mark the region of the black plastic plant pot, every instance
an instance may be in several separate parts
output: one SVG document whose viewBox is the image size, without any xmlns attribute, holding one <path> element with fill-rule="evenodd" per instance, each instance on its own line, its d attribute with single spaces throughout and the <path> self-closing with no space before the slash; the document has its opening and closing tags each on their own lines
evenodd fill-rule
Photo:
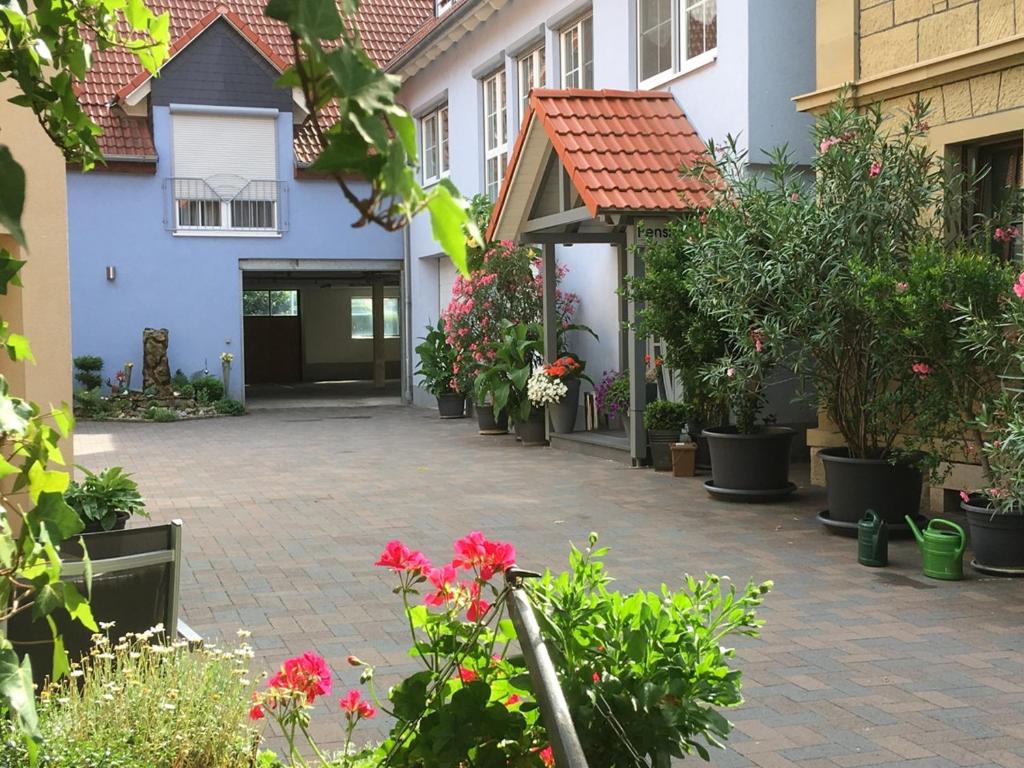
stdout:
<svg viewBox="0 0 1024 768">
<path fill-rule="evenodd" d="M 523 421 L 516 421 L 515 426 L 516 432 L 524 446 L 543 446 L 547 444 L 545 426 L 545 411 L 542 409 L 533 408 L 528 418 Z"/>
<path fill-rule="evenodd" d="M 130 517 L 129 513 L 122 511 L 117 511 L 115 523 L 110 530 L 124 530 Z M 91 520 L 85 523 L 82 533 L 101 533 L 105 531 L 100 522 Z"/>
<path fill-rule="evenodd" d="M 476 411 L 479 433 L 483 435 L 498 435 L 507 434 L 508 430 L 508 415 L 507 410 L 502 410 L 497 417 L 495 417 L 492 404 L 477 404 Z"/>
<path fill-rule="evenodd" d="M 465 397 L 457 393 L 447 392 L 437 396 L 437 402 L 440 418 L 445 419 L 457 419 L 464 418 L 465 414 Z"/>
<path fill-rule="evenodd" d="M 1009 512 L 1001 512 L 988 505 L 987 499 L 978 495 L 972 495 L 969 501 L 960 504 L 967 517 L 974 558 L 971 564 L 974 569 L 989 574 L 1005 576 L 1024 576 L 1024 510 L 1017 508 Z"/>
<path fill-rule="evenodd" d="M 679 440 L 680 430 L 666 429 L 649 429 L 647 435 L 653 468 L 657 471 L 672 471 L 672 465 L 671 446 Z"/>
<path fill-rule="evenodd" d="M 734 427 L 706 428 L 701 434 L 707 441 L 710 454 L 712 479 L 704 483 L 706 491 L 714 498 L 722 500 L 760 502 L 779 500 L 790 495 L 797 487 L 789 481 L 790 450 L 795 431 L 789 427 L 767 426 L 752 434 L 738 433 Z"/>
<path fill-rule="evenodd" d="M 919 518 L 923 477 L 912 456 L 895 463 L 885 459 L 850 458 L 848 448 L 824 448 L 819 454 L 823 462 L 825 472 L 828 510 L 819 515 L 819 521 L 835 532 L 856 535 L 857 523 L 869 509 L 874 511 L 887 523 L 890 533 L 910 533 L 904 517 Z"/>
</svg>

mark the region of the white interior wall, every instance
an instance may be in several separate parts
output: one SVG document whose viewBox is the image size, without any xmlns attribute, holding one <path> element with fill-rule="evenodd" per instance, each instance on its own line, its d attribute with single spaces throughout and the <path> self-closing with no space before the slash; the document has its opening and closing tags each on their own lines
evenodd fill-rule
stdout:
<svg viewBox="0 0 1024 768">
<path fill-rule="evenodd" d="M 314 287 L 301 289 L 300 299 L 305 364 L 373 362 L 373 339 L 353 339 L 351 333 L 351 299 L 358 297 L 371 298 L 372 286 L 339 286 L 335 287 Z M 400 338 L 387 338 L 385 342 L 385 359 L 396 363 L 401 357 Z M 399 298 L 399 286 L 384 286 L 384 298 Z"/>
</svg>

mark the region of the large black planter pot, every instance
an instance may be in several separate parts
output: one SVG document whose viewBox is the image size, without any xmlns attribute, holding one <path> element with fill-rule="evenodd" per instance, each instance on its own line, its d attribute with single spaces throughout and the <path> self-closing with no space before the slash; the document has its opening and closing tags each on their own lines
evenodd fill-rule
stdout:
<svg viewBox="0 0 1024 768">
<path fill-rule="evenodd" d="M 130 516 L 127 512 L 119 511 L 116 514 L 116 519 L 114 524 L 110 530 L 124 530 L 128 521 Z M 86 534 L 93 533 L 101 533 L 105 531 L 102 526 L 98 521 L 89 521 L 84 523 L 84 528 L 82 532 Z"/>
<path fill-rule="evenodd" d="M 533 408 L 527 420 L 515 423 L 515 430 L 521 441 L 524 446 L 543 446 L 547 444 L 545 426 L 545 411 L 542 409 Z"/>
<path fill-rule="evenodd" d="M 796 431 L 787 427 L 769 426 L 754 434 L 741 434 L 731 427 L 707 428 L 701 434 L 707 439 L 711 460 L 712 479 L 704 483 L 705 488 L 712 497 L 721 500 L 760 502 L 777 500 L 789 496 L 797 487 L 789 481 L 790 447 Z"/>
<path fill-rule="evenodd" d="M 825 469 L 828 509 L 817 516 L 830 531 L 853 536 L 857 534 L 857 523 L 869 508 L 874 511 L 887 523 L 889 533 L 908 534 L 909 530 L 903 516 L 919 517 L 923 478 L 922 473 L 909 460 L 894 464 L 884 459 L 867 459 L 851 458 L 847 448 L 828 448 L 819 452 Z"/>
<path fill-rule="evenodd" d="M 508 430 L 508 415 L 507 410 L 502 410 L 497 417 L 495 417 L 492 404 L 478 404 L 476 410 L 479 433 L 483 435 L 498 435 L 507 434 Z"/>
<path fill-rule="evenodd" d="M 437 401 L 440 418 L 445 419 L 457 419 L 464 418 L 465 414 L 465 397 L 457 393 L 448 392 L 437 396 Z"/>
<path fill-rule="evenodd" d="M 691 426 L 689 433 L 691 441 L 695 443 L 697 450 L 695 461 L 695 468 L 699 471 L 711 471 L 711 456 L 707 438 L 703 434 L 704 426 Z"/>
<path fill-rule="evenodd" d="M 653 468 L 657 471 L 672 471 L 671 445 L 679 441 L 680 430 L 664 429 L 652 429 L 647 431 L 647 435 Z"/>
<path fill-rule="evenodd" d="M 551 421 L 552 431 L 557 434 L 566 434 L 574 432 L 579 404 L 581 379 L 571 379 L 566 381 L 567 393 L 561 402 L 548 406 L 548 411 Z"/>
<path fill-rule="evenodd" d="M 967 515 L 974 558 L 971 564 L 974 569 L 988 574 L 1010 576 L 1024 576 L 1024 510 L 1013 513 L 999 513 L 987 506 L 987 500 L 978 496 L 971 496 L 970 501 L 961 503 L 961 507 Z"/>
</svg>

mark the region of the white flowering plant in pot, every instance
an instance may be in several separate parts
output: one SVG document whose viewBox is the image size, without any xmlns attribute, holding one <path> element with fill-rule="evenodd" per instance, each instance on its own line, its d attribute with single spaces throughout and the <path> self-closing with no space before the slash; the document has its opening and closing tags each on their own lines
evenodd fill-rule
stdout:
<svg viewBox="0 0 1024 768">
<path fill-rule="evenodd" d="M 543 366 L 533 372 L 527 384 L 527 396 L 532 406 L 539 408 L 560 403 L 567 396 L 568 388 L 566 384 L 560 377 L 549 374 Z"/>
</svg>

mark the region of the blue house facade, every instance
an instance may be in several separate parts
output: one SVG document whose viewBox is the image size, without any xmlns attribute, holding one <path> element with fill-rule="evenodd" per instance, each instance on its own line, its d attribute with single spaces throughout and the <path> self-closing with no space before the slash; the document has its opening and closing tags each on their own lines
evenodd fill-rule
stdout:
<svg viewBox="0 0 1024 768">
<path fill-rule="evenodd" d="M 373 227 L 351 228 L 355 217 L 333 181 L 312 177 L 304 168 L 313 158 L 301 124 L 306 114 L 291 92 L 274 84 L 286 62 L 274 47 L 286 41 L 262 38 L 253 31 L 263 3 L 235 4 L 251 18 L 216 7 L 198 19 L 188 17 L 188 7 L 173 16 L 179 42 L 158 78 L 125 77 L 117 59 L 101 54 L 83 100 L 103 126 L 108 166 L 85 174 L 69 168 L 68 191 L 73 354 L 103 356 L 108 378 L 128 360 L 141 372 L 143 328 L 168 328 L 170 366 L 188 375 L 205 370 L 220 374 L 222 352 L 234 355 L 230 396 L 243 400 L 245 384 L 346 379 L 400 379 L 403 236 Z"/>
<path fill-rule="evenodd" d="M 315 157 L 301 97 L 274 84 L 290 53 L 285 30 L 263 17 L 263 0 L 233 0 L 225 6 L 171 0 L 173 52 L 157 79 L 149 77 L 114 50 L 99 53 L 81 99 L 102 129 L 109 167 L 85 174 L 68 171 L 73 353 L 102 355 L 109 375 L 126 361 L 140 365 L 143 328 L 168 328 L 170 366 L 186 373 L 218 369 L 222 352 L 234 354 L 231 395 L 242 400 L 247 384 L 347 379 L 400 380 L 405 400 L 429 407 L 434 399 L 416 384 L 414 344 L 447 304 L 455 272 L 431 236 L 429 221 L 421 216 L 402 234 L 349 226 L 355 217 L 333 184 L 305 170 Z M 760 148 L 784 144 L 803 150 L 810 118 L 795 111 L 791 97 L 814 89 L 814 0 L 731 0 L 402 0 L 364 0 L 358 22 L 370 55 L 404 80 L 400 98 L 418 120 L 423 185 L 450 178 L 467 197 L 479 192 L 498 198 L 532 88 L 671 92 L 702 141 L 737 136 L 756 170 Z M 600 243 L 556 247 L 556 263 L 570 267 L 562 287 L 582 297 L 577 321 L 594 329 L 600 340 L 579 334 L 569 342 L 594 374 L 627 367 L 626 308 L 617 294 L 627 267 L 621 249 Z M 775 414 L 783 424 L 808 420 L 806 412 L 787 411 L 788 396 L 780 392 Z"/>
</svg>

